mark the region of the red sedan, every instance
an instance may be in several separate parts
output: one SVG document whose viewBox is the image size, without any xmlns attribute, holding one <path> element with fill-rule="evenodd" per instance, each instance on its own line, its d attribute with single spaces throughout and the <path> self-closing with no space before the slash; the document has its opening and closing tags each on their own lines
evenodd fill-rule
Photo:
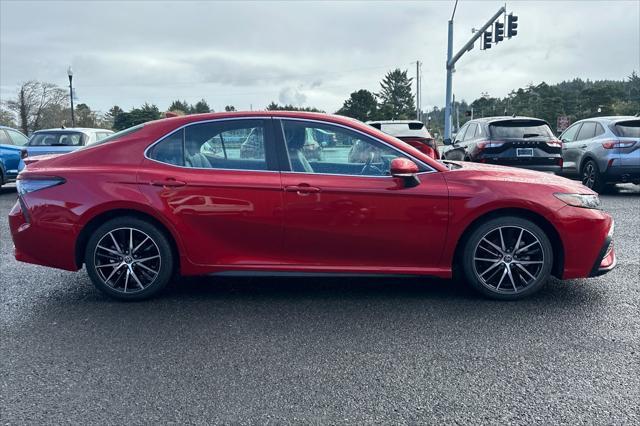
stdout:
<svg viewBox="0 0 640 426">
<path fill-rule="evenodd" d="M 405 274 L 449 278 L 458 270 L 475 289 L 492 298 L 515 299 L 537 292 L 552 274 L 563 279 L 595 276 L 611 270 L 616 264 L 612 241 L 613 219 L 598 208 L 598 195 L 578 183 L 548 174 L 497 166 L 437 161 L 420 151 L 361 122 L 339 116 L 291 112 L 250 112 L 195 115 L 165 119 L 130 128 L 94 145 L 63 156 L 52 156 L 32 163 L 18 176 L 18 201 L 8 216 L 17 260 L 74 271 L 85 265 L 92 282 L 103 292 L 121 299 L 143 299 L 159 292 L 175 274 L 186 275 L 241 273 L 344 274 Z M 348 144 L 325 153 L 321 161 L 306 158 L 303 150 L 307 129 L 325 130 L 355 144 L 366 144 L 370 154 L 362 158 L 350 156 Z M 251 158 L 239 153 L 246 140 L 263 145 Z"/>
</svg>

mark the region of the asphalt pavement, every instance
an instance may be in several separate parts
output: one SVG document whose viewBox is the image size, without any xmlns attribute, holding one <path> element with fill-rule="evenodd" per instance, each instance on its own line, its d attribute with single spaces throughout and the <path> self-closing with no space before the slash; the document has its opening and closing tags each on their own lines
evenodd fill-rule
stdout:
<svg viewBox="0 0 640 426">
<path fill-rule="evenodd" d="M 344 424 L 394 423 L 640 424 L 640 188 L 625 184 L 614 194 L 602 196 L 604 208 L 613 214 L 617 224 L 615 242 L 620 264 L 611 274 L 589 280 L 552 281 L 536 296 L 518 303 L 483 300 L 456 282 L 403 278 L 372 279 L 250 278 L 185 279 L 171 285 L 160 297 L 146 302 L 123 303 L 110 300 L 93 288 L 85 272 L 72 273 L 15 262 L 6 217 L 16 198 L 15 187 L 0 188 L 0 422 L 4 424 L 46 424 L 69 423 L 96 424 L 183 423 L 317 423 Z"/>
</svg>

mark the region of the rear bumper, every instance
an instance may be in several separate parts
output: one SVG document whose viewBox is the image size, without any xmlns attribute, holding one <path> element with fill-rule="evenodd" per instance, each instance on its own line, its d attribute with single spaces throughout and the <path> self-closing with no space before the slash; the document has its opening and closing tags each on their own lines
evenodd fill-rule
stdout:
<svg viewBox="0 0 640 426">
<path fill-rule="evenodd" d="M 71 224 L 42 221 L 34 222 L 30 216 L 25 205 L 19 199 L 10 212 L 8 217 L 11 234 L 15 246 L 14 254 L 17 261 L 74 271 L 78 270 L 75 260 L 75 227 Z"/>
<path fill-rule="evenodd" d="M 605 174 L 604 173 L 605 179 L 609 182 L 636 182 L 640 181 L 640 166 L 631 165 L 633 166 L 616 166 L 608 167 Z"/>
</svg>

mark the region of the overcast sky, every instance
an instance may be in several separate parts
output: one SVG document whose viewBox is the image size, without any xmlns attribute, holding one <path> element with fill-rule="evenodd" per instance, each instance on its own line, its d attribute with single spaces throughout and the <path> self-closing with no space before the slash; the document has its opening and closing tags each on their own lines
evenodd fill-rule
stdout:
<svg viewBox="0 0 640 426">
<path fill-rule="evenodd" d="M 351 92 L 363 88 L 376 92 L 385 72 L 397 66 L 415 75 L 415 60 L 423 61 L 423 109 L 444 105 L 447 24 L 454 1 L 392 2 L 286 2 L 60 1 L 0 1 L 0 101 L 13 97 L 20 83 L 33 78 L 67 86 L 67 66 L 72 65 L 78 100 L 104 112 L 115 104 L 127 109 L 150 101 L 165 110 L 174 98 L 194 103 L 204 97 L 216 111 L 231 103 L 239 109 L 263 109 L 270 101 L 317 107 L 334 113 Z M 478 45 L 458 62 L 453 89 L 458 99 L 473 100 L 485 91 L 492 96 L 504 96 L 512 89 L 543 81 L 553 83 L 576 77 L 595 79 L 621 79 L 640 68 L 640 1 L 508 1 L 507 10 L 519 16 L 519 35 L 483 52 Z M 471 27 L 480 27 L 505 1 L 460 1 L 455 18 L 455 51 L 471 36 Z"/>
</svg>

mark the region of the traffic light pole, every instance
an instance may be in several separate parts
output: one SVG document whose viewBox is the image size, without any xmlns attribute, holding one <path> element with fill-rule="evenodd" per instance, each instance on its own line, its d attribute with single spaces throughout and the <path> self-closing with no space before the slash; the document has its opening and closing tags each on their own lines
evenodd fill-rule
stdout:
<svg viewBox="0 0 640 426">
<path fill-rule="evenodd" d="M 445 110 L 445 120 L 444 139 L 451 139 L 451 130 L 452 122 L 451 118 L 452 110 L 452 75 L 455 69 L 456 62 L 468 51 L 472 49 L 476 40 L 481 37 L 484 33 L 502 14 L 506 12 L 506 8 L 503 6 L 478 31 L 476 31 L 469 41 L 453 56 L 453 16 L 448 22 L 448 43 L 446 68 L 447 72 Z"/>
</svg>

